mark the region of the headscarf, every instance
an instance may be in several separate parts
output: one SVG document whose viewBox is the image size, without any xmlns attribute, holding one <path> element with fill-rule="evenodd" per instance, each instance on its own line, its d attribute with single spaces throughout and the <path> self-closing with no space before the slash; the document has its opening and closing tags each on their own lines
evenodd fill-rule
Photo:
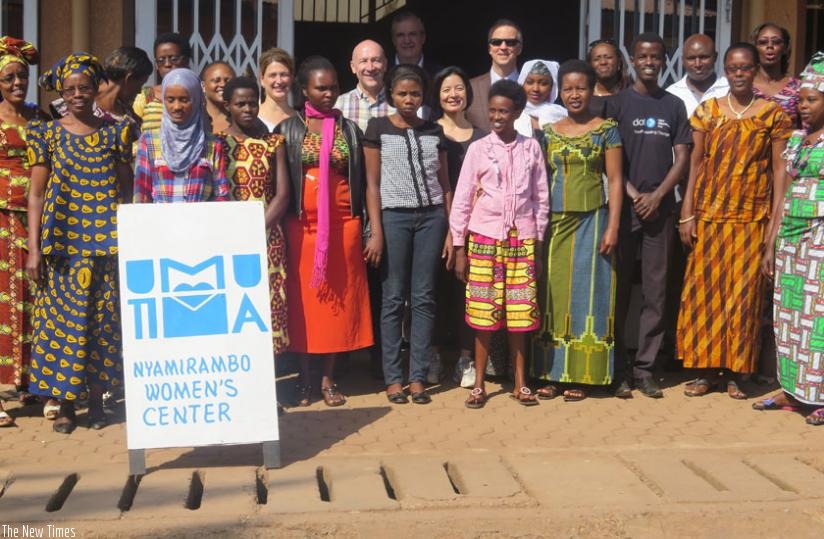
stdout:
<svg viewBox="0 0 824 539">
<path fill-rule="evenodd" d="M 176 68 L 171 71 L 162 79 L 161 100 L 164 104 L 162 114 L 160 129 L 161 152 L 170 170 L 176 173 L 183 173 L 188 171 L 202 155 L 206 142 L 206 135 L 204 127 L 204 98 L 200 78 L 191 70 L 187 68 Z M 190 97 L 193 114 L 184 124 L 178 124 L 173 121 L 165 106 L 165 98 L 168 87 L 173 86 L 184 86 Z"/>
<path fill-rule="evenodd" d="M 96 88 L 101 81 L 108 80 L 105 73 L 105 69 L 95 56 L 85 52 L 77 52 L 64 57 L 57 61 L 49 70 L 42 74 L 38 81 L 39 85 L 43 90 L 50 91 L 59 91 L 63 89 L 63 81 L 72 74 L 82 74 L 88 76 Z"/>
<path fill-rule="evenodd" d="M 306 118 L 315 118 L 322 119 L 321 142 L 319 157 L 320 178 L 318 180 L 318 215 L 317 234 L 310 287 L 317 288 L 326 280 L 326 273 L 330 231 L 330 223 L 331 189 L 329 176 L 331 155 L 334 140 L 336 119 L 341 115 L 341 111 L 336 109 L 325 112 L 317 111 L 308 100 L 305 105 L 305 112 Z"/>
<path fill-rule="evenodd" d="M 518 78 L 518 84 L 522 86 L 530 74 L 544 75 L 549 74 L 552 81 L 552 87 L 546 103 L 554 103 L 559 95 L 557 75 L 560 67 L 558 62 L 546 60 L 530 60 L 523 65 Z M 526 108 L 530 108 L 529 103 Z M 532 107 L 536 107 L 534 104 Z"/>
<path fill-rule="evenodd" d="M 820 51 L 815 53 L 809 63 L 801 73 L 799 78 L 801 79 L 800 88 L 811 88 L 824 93 L 824 51 Z"/>
<path fill-rule="evenodd" d="M 0 39 L 0 71 L 13 62 L 24 64 L 26 66 L 38 64 L 39 59 L 39 54 L 36 48 L 30 43 L 20 39 L 9 36 L 2 36 Z"/>
</svg>

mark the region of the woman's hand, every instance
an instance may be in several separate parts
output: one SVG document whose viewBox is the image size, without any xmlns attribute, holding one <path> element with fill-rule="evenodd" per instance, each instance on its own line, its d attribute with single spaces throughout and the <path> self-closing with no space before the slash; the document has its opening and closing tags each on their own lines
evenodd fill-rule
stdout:
<svg viewBox="0 0 824 539">
<path fill-rule="evenodd" d="M 42 262 L 40 250 L 39 249 L 30 250 L 28 254 L 25 270 L 28 277 L 34 282 L 39 284 L 41 276 L 41 266 Z"/>
<path fill-rule="evenodd" d="M 467 262 L 467 258 L 465 248 L 460 246 L 458 246 L 453 248 L 454 256 L 454 272 L 457 279 L 463 283 L 467 283 L 467 269 L 468 271 Z"/>
<path fill-rule="evenodd" d="M 599 246 L 599 253 L 603 255 L 609 255 L 613 253 L 617 245 L 618 239 L 618 232 L 617 228 L 612 228 L 608 227 L 605 232 Z"/>
<path fill-rule="evenodd" d="M 693 248 L 697 237 L 695 220 L 694 219 L 685 223 L 681 223 L 678 228 L 681 241 L 683 245 L 689 249 Z"/>
<path fill-rule="evenodd" d="M 447 271 L 451 271 L 453 269 L 455 262 L 455 249 L 452 243 L 452 238 L 451 231 L 448 231 L 445 240 L 442 251 L 442 259 L 445 259 L 445 267 Z"/>
<path fill-rule="evenodd" d="M 762 245 L 763 252 L 760 265 L 762 274 L 769 280 L 774 280 L 775 262 L 775 241 L 768 238 Z"/>
<path fill-rule="evenodd" d="M 374 229 L 370 237 L 367 241 L 366 245 L 363 251 L 363 255 L 365 262 L 375 268 L 379 267 L 381 261 L 383 248 L 383 241 L 382 234 L 374 232 Z"/>
</svg>

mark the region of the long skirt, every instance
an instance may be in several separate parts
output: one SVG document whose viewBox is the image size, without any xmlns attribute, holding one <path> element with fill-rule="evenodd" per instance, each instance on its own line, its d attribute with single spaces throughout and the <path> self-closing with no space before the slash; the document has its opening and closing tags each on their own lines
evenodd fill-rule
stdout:
<svg viewBox="0 0 824 539">
<path fill-rule="evenodd" d="M 13 384 L 19 387 L 27 384 L 27 373 L 30 357 L 32 300 L 34 293 L 33 283 L 25 276 L 27 234 L 25 224 L 25 212 L 5 210 L 0 210 L 0 384 Z"/>
<path fill-rule="evenodd" d="M 755 371 L 760 347 L 761 318 L 765 297 L 765 280 L 760 270 L 761 246 L 767 222 L 740 223 L 696 221 L 696 242 L 688 257 L 678 322 L 677 341 L 678 354 L 686 368 L 728 369 L 736 373 L 751 373 Z"/>
<path fill-rule="evenodd" d="M 43 281 L 37 292 L 34 311 L 32 354 L 29 392 L 60 400 L 84 399 L 89 386 L 99 386 L 106 390 L 122 384 L 122 351 L 117 272 L 117 256 L 85 257 L 44 256 Z"/>
<path fill-rule="evenodd" d="M 279 224 L 270 229 L 267 244 L 268 274 L 270 291 L 270 303 L 272 323 L 273 351 L 277 355 L 284 351 L 289 343 L 288 330 L 286 286 L 286 248 L 284 235 Z"/>
<path fill-rule="evenodd" d="M 773 319 L 776 341 L 779 381 L 784 390 L 801 402 L 821 406 L 824 402 L 824 218 L 784 218 L 777 246 L 774 283 L 774 315 Z"/>
<path fill-rule="evenodd" d="M 607 225 L 608 211 L 605 206 L 590 212 L 560 212 L 552 214 L 550 236 L 545 256 L 546 278 L 542 299 L 542 315 L 540 328 L 533 337 L 532 348 L 531 376 L 549 381 L 599 385 L 611 384 L 614 373 L 614 319 L 616 280 L 614 255 L 604 256 L 598 250 Z"/>
</svg>

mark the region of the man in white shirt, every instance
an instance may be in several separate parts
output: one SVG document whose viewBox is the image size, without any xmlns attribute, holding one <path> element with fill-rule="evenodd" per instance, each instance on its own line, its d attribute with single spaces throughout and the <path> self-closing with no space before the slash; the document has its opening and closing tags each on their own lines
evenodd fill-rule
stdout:
<svg viewBox="0 0 824 539">
<path fill-rule="evenodd" d="M 473 103 L 467 111 L 467 119 L 475 126 L 486 131 L 490 130 L 488 107 L 488 96 L 490 85 L 502 79 L 508 79 L 517 82 L 518 74 L 517 60 L 522 51 L 523 44 L 521 31 L 518 25 L 509 19 L 500 19 L 493 24 L 488 33 L 488 52 L 492 61 L 490 71 L 475 77 L 470 80 L 473 93 Z"/>
<path fill-rule="evenodd" d="M 714 97 L 721 97 L 729 93 L 729 84 L 725 77 L 719 77 L 715 71 L 715 63 L 718 56 L 713 39 L 704 34 L 693 34 L 684 42 L 682 60 L 686 73 L 684 77 L 668 87 L 667 91 L 681 99 L 685 104 L 687 116 L 691 116 L 700 103 Z"/>
</svg>

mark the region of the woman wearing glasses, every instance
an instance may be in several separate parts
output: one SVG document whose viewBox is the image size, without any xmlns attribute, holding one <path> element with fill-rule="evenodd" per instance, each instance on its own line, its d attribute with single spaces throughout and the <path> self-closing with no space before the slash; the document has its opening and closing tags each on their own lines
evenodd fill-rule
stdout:
<svg viewBox="0 0 824 539">
<path fill-rule="evenodd" d="M 759 58 L 759 64 L 754 81 L 754 94 L 758 97 L 771 100 L 779 104 L 790 117 L 796 127 L 801 126 L 798 114 L 798 97 L 800 81 L 788 73 L 789 68 L 790 46 L 790 35 L 787 29 L 770 22 L 766 22 L 755 28 L 751 35 L 751 40 L 758 50 Z"/>
<path fill-rule="evenodd" d="M 738 375 L 754 372 L 759 351 L 761 320 L 766 293 L 766 281 L 760 270 L 765 239 L 780 211 L 784 190 L 784 161 L 781 156 L 792 129 L 792 121 L 775 102 L 757 96 L 752 83 L 758 70 L 759 53 L 750 43 L 736 43 L 724 55 L 724 68 L 731 90 L 727 97 L 710 99 L 699 105 L 691 117 L 694 143 L 689 177 L 679 220 L 680 239 L 689 250 L 678 323 L 677 339 L 678 357 L 682 358 L 685 368 L 693 369 L 697 377 L 685 386 L 685 395 L 692 397 L 702 396 L 716 388 L 719 370 L 730 374 L 723 389 L 732 399 L 746 399 L 746 395 L 739 386 Z"/>
<path fill-rule="evenodd" d="M 34 290 L 33 283 L 25 276 L 25 266 L 28 254 L 26 248 L 26 194 L 29 182 L 29 171 L 25 163 L 26 154 L 25 127 L 29 120 L 46 118 L 36 105 L 25 102 L 29 79 L 29 65 L 38 63 L 38 52 L 30 43 L 11 37 L 0 37 L 0 137 L 0 290 L 4 292 L 0 296 L 0 384 L 14 384 L 21 392 L 21 401 L 25 396 L 32 330 L 30 320 Z M 0 400 L 0 427 L 11 427 L 15 420 L 4 411 Z"/>
<path fill-rule="evenodd" d="M 153 87 L 146 87 L 135 99 L 133 105 L 134 112 L 142 119 L 142 131 L 150 130 L 159 128 L 163 112 L 163 106 L 161 96 L 161 81 L 174 68 L 188 67 L 191 56 L 191 48 L 187 40 L 178 33 L 165 33 L 158 36 L 155 40 L 153 48 L 158 77 L 157 85 Z"/>
<path fill-rule="evenodd" d="M 117 269 L 116 213 L 119 201 L 129 199 L 131 189 L 131 124 L 97 117 L 93 112 L 94 99 L 105 70 L 95 57 L 85 53 L 76 53 L 63 58 L 40 77 L 41 89 L 58 92 L 67 104 L 67 116 L 48 122 L 30 122 L 26 133 L 28 162 L 31 168 L 28 202 L 28 256 L 26 270 L 30 278 L 38 284 L 34 309 L 29 391 L 60 405 L 53 426 L 54 431 L 67 434 L 76 429 L 75 402 L 88 396 L 89 426 L 98 430 L 106 425 L 102 394 L 121 385 L 122 371 Z"/>
</svg>

